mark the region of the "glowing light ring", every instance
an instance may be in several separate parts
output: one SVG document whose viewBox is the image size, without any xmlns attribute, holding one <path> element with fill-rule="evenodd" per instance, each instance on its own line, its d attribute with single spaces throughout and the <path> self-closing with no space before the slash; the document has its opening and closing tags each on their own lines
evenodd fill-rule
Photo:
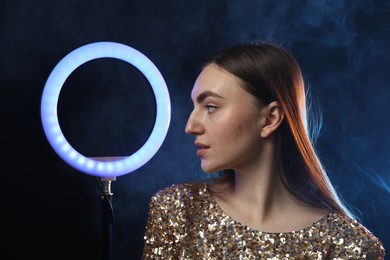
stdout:
<svg viewBox="0 0 390 260">
<path fill-rule="evenodd" d="M 170 100 L 168 89 L 164 79 L 158 69 L 147 57 L 137 50 L 126 45 L 114 42 L 95 42 L 80 47 L 74 50 L 64 57 L 55 67 L 52 71 L 47 80 L 43 91 L 41 103 L 41 118 L 45 134 L 50 144 L 58 155 L 66 162 L 73 167 L 85 173 L 96 176 L 103 177 L 114 177 L 126 174 L 136 170 L 142 166 L 151 159 L 161 146 L 166 136 L 169 127 L 171 111 Z M 125 61 L 137 68 L 147 79 L 153 90 L 156 103 L 156 117 L 153 129 L 149 137 L 143 146 L 137 151 L 131 155 L 120 160 L 114 161 L 98 161 L 84 156 L 77 151 L 68 143 L 61 130 L 58 119 L 57 112 L 57 107 L 60 90 L 68 77 L 79 66 L 89 61 L 98 58 L 113 58 Z"/>
</svg>

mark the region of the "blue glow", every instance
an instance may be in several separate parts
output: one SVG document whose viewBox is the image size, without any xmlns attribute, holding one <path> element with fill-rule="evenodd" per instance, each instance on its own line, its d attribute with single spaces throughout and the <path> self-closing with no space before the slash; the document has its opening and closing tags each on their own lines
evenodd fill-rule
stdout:
<svg viewBox="0 0 390 260">
<path fill-rule="evenodd" d="M 151 159 L 161 146 L 166 136 L 170 122 L 171 110 L 170 99 L 168 89 L 164 79 L 157 68 L 145 55 L 133 48 L 126 45 L 114 42 L 96 42 L 79 47 L 64 57 L 55 67 L 52 71 L 47 80 L 43 91 L 41 103 L 41 116 L 43 128 L 47 138 L 50 144 L 58 155 L 67 163 L 73 167 L 85 173 L 96 176 L 103 177 L 114 177 L 126 174 L 135 171 Z M 154 93 L 156 104 L 156 117 L 153 129 L 148 139 L 142 147 L 133 154 L 120 160 L 104 162 L 95 160 L 84 156 L 78 152 L 68 143 L 61 130 L 57 114 L 57 108 L 59 96 L 62 87 L 66 80 L 73 71 L 81 65 L 89 61 L 98 58 L 113 58 L 125 61 L 137 68 L 145 77 L 151 86 Z"/>
</svg>

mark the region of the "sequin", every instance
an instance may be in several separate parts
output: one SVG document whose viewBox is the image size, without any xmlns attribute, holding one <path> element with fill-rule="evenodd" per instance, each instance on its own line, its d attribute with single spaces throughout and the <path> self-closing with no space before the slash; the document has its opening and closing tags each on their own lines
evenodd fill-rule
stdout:
<svg viewBox="0 0 390 260">
<path fill-rule="evenodd" d="M 308 227 L 297 231 L 282 233 L 270 233 L 254 230 L 236 221 L 224 213 L 209 192 L 206 183 L 199 184 L 184 183 L 173 185 L 157 192 L 151 199 L 149 203 L 149 213 L 145 236 L 143 259 L 254 259 L 370 259 L 384 259 L 385 251 L 380 240 L 376 237 L 366 228 L 358 222 L 343 215 L 333 212 L 322 218 Z"/>
</svg>

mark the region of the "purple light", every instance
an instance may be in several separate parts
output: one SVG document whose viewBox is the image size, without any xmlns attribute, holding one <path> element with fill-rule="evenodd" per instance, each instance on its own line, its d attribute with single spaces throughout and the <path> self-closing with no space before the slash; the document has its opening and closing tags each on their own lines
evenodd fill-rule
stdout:
<svg viewBox="0 0 390 260">
<path fill-rule="evenodd" d="M 151 159 L 161 146 L 166 136 L 169 127 L 171 110 L 169 92 L 164 79 L 155 65 L 143 54 L 135 49 L 126 45 L 114 42 L 96 42 L 79 47 L 64 57 L 55 67 L 52 71 L 47 80 L 43 91 L 41 103 L 41 118 L 45 134 L 50 144 L 58 155 L 71 166 L 85 173 L 96 176 L 103 177 L 114 177 L 126 174 L 136 170 L 142 166 Z M 142 147 L 130 156 L 114 161 L 101 161 L 86 157 L 78 152 L 68 143 L 61 130 L 59 123 L 57 112 L 58 99 L 62 86 L 71 73 L 79 66 L 89 61 L 98 58 L 113 58 L 125 61 L 137 68 L 146 78 L 151 86 L 155 96 L 157 112 L 154 127 L 148 139 Z"/>
</svg>

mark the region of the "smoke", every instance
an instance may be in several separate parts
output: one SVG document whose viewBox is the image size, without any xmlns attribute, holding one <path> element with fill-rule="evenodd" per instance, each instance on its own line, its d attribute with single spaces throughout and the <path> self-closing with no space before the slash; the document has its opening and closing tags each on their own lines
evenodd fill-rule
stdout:
<svg viewBox="0 0 390 260">
<path fill-rule="evenodd" d="M 114 41 L 126 44 L 142 52 L 154 62 L 167 82 L 172 104 L 172 116 L 168 134 L 160 150 L 149 162 L 135 173 L 120 177 L 113 185 L 114 207 L 118 229 L 114 229 L 116 253 L 122 259 L 139 255 L 148 197 L 155 191 L 172 183 L 200 178 L 201 173 L 192 138 L 184 133 L 184 126 L 192 108 L 190 93 L 202 61 L 216 50 L 234 43 L 256 40 L 268 40 L 283 44 L 296 58 L 302 69 L 313 96 L 318 103 L 323 115 L 322 129 L 317 141 L 318 150 L 332 181 L 346 200 L 363 212 L 369 227 L 374 227 L 377 221 L 383 222 L 378 233 L 383 240 L 390 241 L 389 235 L 383 232 L 388 217 L 390 141 L 388 137 L 390 130 L 388 102 L 390 98 L 388 62 L 390 58 L 390 3 L 386 1 L 276 1 L 272 0 L 252 1 L 173 1 L 130 1 L 126 0 L 102 1 L 57 1 L 5 0 L 0 3 L 0 60 L 4 63 L 0 67 L 0 80 L 2 104 L 7 104 L 4 115 L 6 136 L 18 136 L 7 140 L 9 154 L 31 154 L 28 158 L 33 164 L 25 164 L 27 178 L 32 167 L 39 172 L 51 172 L 41 176 L 39 184 L 52 187 L 50 198 L 56 203 L 46 202 L 54 211 L 67 212 L 57 201 L 67 201 L 62 192 L 57 192 L 52 180 L 59 178 L 55 184 L 79 182 L 81 177 L 68 173 L 69 169 L 56 160 L 44 139 L 39 116 L 39 100 L 46 80 L 56 63 L 72 50 L 85 44 L 97 41 Z M 60 123 L 69 142 L 87 156 L 118 155 L 129 155 L 139 148 L 149 136 L 155 117 L 154 97 L 149 85 L 139 72 L 124 62 L 101 59 L 86 63 L 75 71 L 66 82 L 60 97 L 59 110 Z M 29 192 L 26 183 L 20 192 L 33 196 L 39 186 Z M 88 212 L 81 205 L 78 211 L 96 219 L 95 212 Z M 91 191 L 78 186 L 67 197 L 81 190 L 83 195 Z M 86 241 L 72 243 L 69 248 Z M 19 162 L 12 158 L 12 167 Z M 58 172 L 65 173 L 61 180 Z"/>
</svg>

